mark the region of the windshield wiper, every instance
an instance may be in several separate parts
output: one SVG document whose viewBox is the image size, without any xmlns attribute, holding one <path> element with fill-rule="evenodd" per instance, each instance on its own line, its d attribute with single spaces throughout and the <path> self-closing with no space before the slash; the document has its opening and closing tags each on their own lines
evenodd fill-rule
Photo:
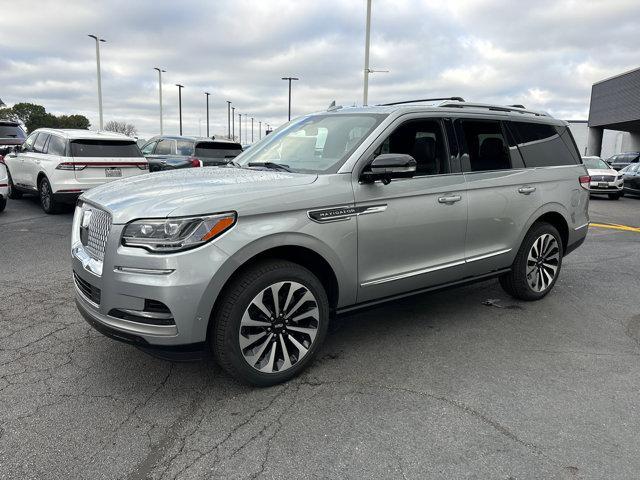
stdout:
<svg viewBox="0 0 640 480">
<path fill-rule="evenodd" d="M 232 166 L 238 168 L 242 168 L 242 165 L 237 162 L 234 160 L 227 160 L 225 164 L 226 165 Z"/>
<path fill-rule="evenodd" d="M 279 171 L 292 172 L 292 171 L 287 165 L 281 164 L 274 162 L 249 162 L 246 166 L 253 167 L 264 167 L 268 169 L 271 169 Z"/>
</svg>

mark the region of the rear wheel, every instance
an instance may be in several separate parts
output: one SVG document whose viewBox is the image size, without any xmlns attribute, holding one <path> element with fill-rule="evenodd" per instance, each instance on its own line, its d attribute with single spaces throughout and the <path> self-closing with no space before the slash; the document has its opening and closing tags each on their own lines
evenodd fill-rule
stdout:
<svg viewBox="0 0 640 480">
<path fill-rule="evenodd" d="M 7 168 L 8 178 L 8 198 L 13 199 L 18 199 L 22 198 L 22 192 L 16 189 L 15 185 L 13 183 L 11 175 Z"/>
<path fill-rule="evenodd" d="M 623 195 L 620 193 L 611 193 L 613 194 L 608 194 L 608 198 L 612 200 L 617 200 Z"/>
<path fill-rule="evenodd" d="M 210 336 L 215 356 L 221 366 L 234 377 L 257 386 L 269 386 L 289 380 L 305 368 L 313 359 L 325 337 L 329 318 L 329 306 L 326 293 L 321 283 L 313 273 L 299 265 L 288 261 L 270 260 L 255 265 L 246 270 L 223 291 L 221 302 L 215 313 L 213 328 Z"/>
<path fill-rule="evenodd" d="M 3 197 L 0 197 L 0 212 L 4 211 L 5 207 L 6 207 L 7 199 Z"/>
<path fill-rule="evenodd" d="M 43 177 L 39 184 L 39 189 L 40 203 L 44 211 L 48 214 L 53 214 L 58 213 L 59 209 L 59 203 L 55 199 L 49 182 L 47 178 Z"/>
<path fill-rule="evenodd" d="M 537 223 L 529 230 L 522 243 L 514 261 L 511 271 L 500 278 L 500 284 L 507 293 L 516 298 L 529 301 L 543 298 L 554 286 L 561 268 L 563 252 L 562 241 L 556 228 L 547 223 Z"/>
</svg>

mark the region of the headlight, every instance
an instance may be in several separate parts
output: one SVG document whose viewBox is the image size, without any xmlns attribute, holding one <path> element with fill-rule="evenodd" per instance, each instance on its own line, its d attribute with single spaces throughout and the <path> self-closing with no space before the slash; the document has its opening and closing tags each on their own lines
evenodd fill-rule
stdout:
<svg viewBox="0 0 640 480">
<path fill-rule="evenodd" d="M 130 223 L 125 227 L 122 237 L 122 245 L 143 248 L 153 252 L 163 253 L 172 253 L 196 247 L 212 240 L 231 228 L 236 223 L 236 212 L 226 213 L 206 216 L 184 217 L 177 218 L 136 220 Z"/>
</svg>

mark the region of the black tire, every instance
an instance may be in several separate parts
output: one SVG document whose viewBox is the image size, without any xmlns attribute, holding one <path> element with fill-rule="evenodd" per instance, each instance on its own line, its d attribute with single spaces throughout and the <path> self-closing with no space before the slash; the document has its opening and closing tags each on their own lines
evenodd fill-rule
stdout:
<svg viewBox="0 0 640 480">
<path fill-rule="evenodd" d="M 511 296 L 517 299 L 528 301 L 539 300 L 548 294 L 553 288 L 561 270 L 563 254 L 563 244 L 558 230 L 550 224 L 541 222 L 534 224 L 524 238 L 514 261 L 510 272 L 500 277 L 499 281 L 503 289 Z M 533 244 L 545 235 L 551 235 L 555 240 L 558 252 L 557 267 L 554 275 L 547 287 L 540 291 L 537 291 L 528 283 L 535 278 L 535 270 L 538 270 L 537 275 L 545 275 L 545 273 L 540 271 L 537 267 L 532 267 L 528 260 L 529 254 L 532 250 Z M 534 274 L 527 275 L 527 268 L 533 268 Z M 547 272 L 550 271 L 548 267 L 543 267 Z"/>
<path fill-rule="evenodd" d="M 13 199 L 21 199 L 23 195 L 21 191 L 17 190 L 14 184 L 13 184 L 11 175 L 7 167 L 8 179 L 8 198 Z"/>
<path fill-rule="evenodd" d="M 50 184 L 47 177 L 43 177 L 40 181 L 38 187 L 39 197 L 41 206 L 46 214 L 55 214 L 59 212 L 60 208 L 59 202 L 57 202 L 52 191 Z"/>
<path fill-rule="evenodd" d="M 0 197 L 0 212 L 4 211 L 5 208 L 7 203 L 7 199 L 3 197 Z"/>
<path fill-rule="evenodd" d="M 608 198 L 611 200 L 619 200 L 619 198 L 623 195 L 620 193 L 611 193 L 613 194 L 608 194 Z"/>
<path fill-rule="evenodd" d="M 262 387 L 274 385 L 288 380 L 300 373 L 313 359 L 325 338 L 329 319 L 329 305 L 327 295 L 322 284 L 313 273 L 298 264 L 283 260 L 267 260 L 248 267 L 221 292 L 221 299 L 214 312 L 209 338 L 216 360 L 233 377 L 243 382 Z M 306 353 L 293 349 L 294 356 L 289 355 L 292 365 L 284 370 L 271 373 L 260 372 L 245 359 L 248 347 L 242 350 L 240 343 L 240 332 L 247 327 L 242 324 L 245 311 L 249 312 L 255 299 L 266 289 L 279 282 L 289 283 L 289 289 L 293 288 L 291 282 L 296 282 L 313 295 L 318 311 L 318 315 L 315 338 L 311 338 L 310 346 Z M 259 334 L 268 335 L 263 346 L 271 342 L 278 344 L 276 337 L 285 342 L 284 338 L 289 338 L 287 327 L 291 328 L 292 324 L 290 320 L 270 320 L 264 315 L 261 320 L 271 322 L 271 327 L 249 327 L 258 329 Z M 282 334 L 267 333 L 269 329 L 273 330 L 276 326 L 285 330 Z M 271 344 L 275 352 L 280 347 L 281 362 L 284 355 L 281 346 Z M 256 356 L 266 359 L 267 352 L 271 350 L 267 347 L 264 353 Z M 258 344 L 263 340 L 257 340 L 252 349 L 260 349 Z M 304 304 L 296 310 L 291 306 L 298 313 Z M 288 339 L 290 349 L 292 345 Z"/>
</svg>

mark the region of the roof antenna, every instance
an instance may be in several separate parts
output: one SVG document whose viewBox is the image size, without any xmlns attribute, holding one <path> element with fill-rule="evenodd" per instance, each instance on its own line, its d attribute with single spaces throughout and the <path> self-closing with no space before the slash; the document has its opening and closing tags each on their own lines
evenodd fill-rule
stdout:
<svg viewBox="0 0 640 480">
<path fill-rule="evenodd" d="M 333 100 L 327 109 L 328 112 L 333 111 L 341 109 L 343 107 L 340 105 L 336 105 L 336 104 L 335 100 Z"/>
</svg>

